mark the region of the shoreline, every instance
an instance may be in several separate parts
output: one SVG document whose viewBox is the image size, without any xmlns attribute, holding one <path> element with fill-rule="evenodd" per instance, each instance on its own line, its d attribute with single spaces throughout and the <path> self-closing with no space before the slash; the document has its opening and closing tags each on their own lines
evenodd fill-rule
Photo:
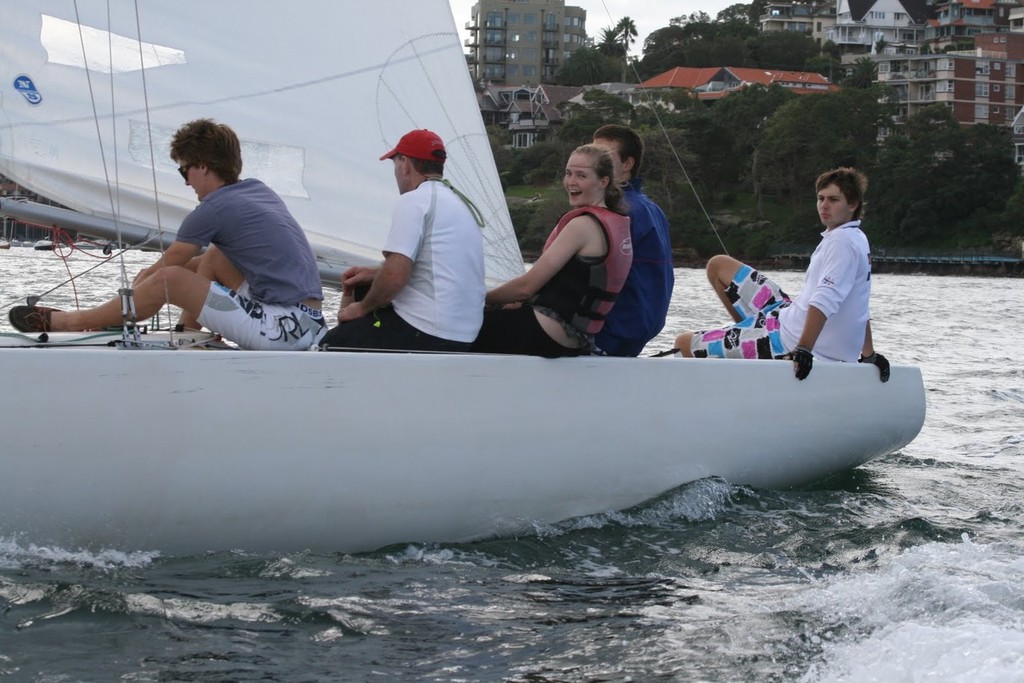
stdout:
<svg viewBox="0 0 1024 683">
<path fill-rule="evenodd" d="M 895 261 L 875 259 L 872 263 L 872 273 L 877 274 L 896 274 L 952 276 L 1001 277 L 1024 278 L 1024 260 L 1011 260 L 995 262 L 979 261 L 947 262 L 917 262 Z M 790 256 L 745 260 L 747 264 L 759 270 L 798 271 L 806 270 L 810 255 L 806 257 L 794 257 Z M 702 259 L 676 252 L 673 256 L 673 266 L 677 268 L 705 269 L 708 259 Z M 524 260 L 528 263 L 533 263 L 540 253 L 523 253 Z"/>
</svg>

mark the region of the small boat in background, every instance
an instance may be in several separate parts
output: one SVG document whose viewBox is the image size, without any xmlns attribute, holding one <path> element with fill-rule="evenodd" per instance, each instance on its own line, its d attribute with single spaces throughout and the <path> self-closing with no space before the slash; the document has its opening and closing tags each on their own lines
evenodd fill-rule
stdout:
<svg viewBox="0 0 1024 683">
<path fill-rule="evenodd" d="M 11 245 L 8 241 L 4 240 L 0 240 L 0 250 L 3 250 L 10 249 Z"/>
<path fill-rule="evenodd" d="M 37 241 L 33 245 L 33 249 L 43 251 L 50 250 L 54 250 L 54 243 L 50 240 L 46 239 L 42 239 Z"/>
</svg>

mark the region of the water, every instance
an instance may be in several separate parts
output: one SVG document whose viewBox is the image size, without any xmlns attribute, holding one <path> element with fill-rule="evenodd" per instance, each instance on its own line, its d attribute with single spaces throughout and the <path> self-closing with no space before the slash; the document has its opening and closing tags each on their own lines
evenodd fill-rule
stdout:
<svg viewBox="0 0 1024 683">
<path fill-rule="evenodd" d="M 902 451 L 811 487 L 793 491 L 762 491 L 710 480 L 694 483 L 636 510 L 539 527 L 531 535 L 467 544 L 397 546 L 362 555 L 327 554 L 254 555 L 228 552 L 179 557 L 126 548 L 98 552 L 36 546 L 24 539 L 0 538 L 0 678 L 15 681 L 611 681 L 1024 681 L 1024 366 L 1017 356 L 1024 333 L 1024 280 L 876 274 L 873 306 L 876 347 L 894 362 L 919 364 L 925 375 L 929 413 L 922 434 Z M 16 248 L 0 255 L 4 307 L 60 282 L 67 272 L 55 255 Z M 648 350 L 668 348 L 675 332 L 725 320 L 698 270 L 680 270 L 668 330 Z M 77 288 L 82 305 L 104 299 L 116 288 L 117 270 L 106 266 Z M 42 303 L 70 306 L 74 299 L 66 287 Z M 153 255 L 129 255 L 130 275 L 152 261 Z M 800 273 L 777 273 L 784 286 L 798 290 Z M 76 254 L 70 268 L 77 273 L 96 259 Z"/>
</svg>

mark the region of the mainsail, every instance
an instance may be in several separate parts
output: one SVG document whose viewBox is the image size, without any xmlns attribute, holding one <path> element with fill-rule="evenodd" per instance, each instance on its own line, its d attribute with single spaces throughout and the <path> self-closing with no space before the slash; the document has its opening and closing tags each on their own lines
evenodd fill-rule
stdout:
<svg viewBox="0 0 1024 683">
<path fill-rule="evenodd" d="M 523 272 L 521 259 L 449 5 L 445 0 L 381 0 L 371 3 L 281 3 L 275 0 L 186 0 L 159 2 L 43 0 L 6 3 L 0 27 L 0 171 L 25 187 L 78 212 L 170 236 L 196 201 L 193 190 L 184 184 L 168 155 L 170 135 L 184 122 L 205 116 L 231 125 L 243 140 L 243 176 L 263 179 L 283 197 L 307 233 L 327 271 L 378 260 L 397 192 L 391 164 L 377 160 L 410 128 L 431 128 L 443 138 L 450 153 L 445 175 L 484 213 L 488 280 L 501 281 Z M 126 241 L 141 238 L 137 228 Z"/>
</svg>

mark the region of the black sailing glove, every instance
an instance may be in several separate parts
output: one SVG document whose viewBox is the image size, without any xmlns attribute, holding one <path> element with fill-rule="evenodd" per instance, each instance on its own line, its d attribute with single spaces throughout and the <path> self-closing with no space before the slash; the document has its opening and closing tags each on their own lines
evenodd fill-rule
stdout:
<svg viewBox="0 0 1024 683">
<path fill-rule="evenodd" d="M 795 375 L 798 380 L 803 380 L 810 374 L 813 363 L 813 355 L 811 349 L 799 344 L 794 352 L 788 354 L 794 365 Z"/>
<path fill-rule="evenodd" d="M 875 365 L 879 369 L 881 382 L 887 382 L 890 377 L 890 365 L 888 360 L 882 355 L 876 352 L 874 352 L 868 356 L 860 356 L 858 363 L 867 363 Z"/>
</svg>

